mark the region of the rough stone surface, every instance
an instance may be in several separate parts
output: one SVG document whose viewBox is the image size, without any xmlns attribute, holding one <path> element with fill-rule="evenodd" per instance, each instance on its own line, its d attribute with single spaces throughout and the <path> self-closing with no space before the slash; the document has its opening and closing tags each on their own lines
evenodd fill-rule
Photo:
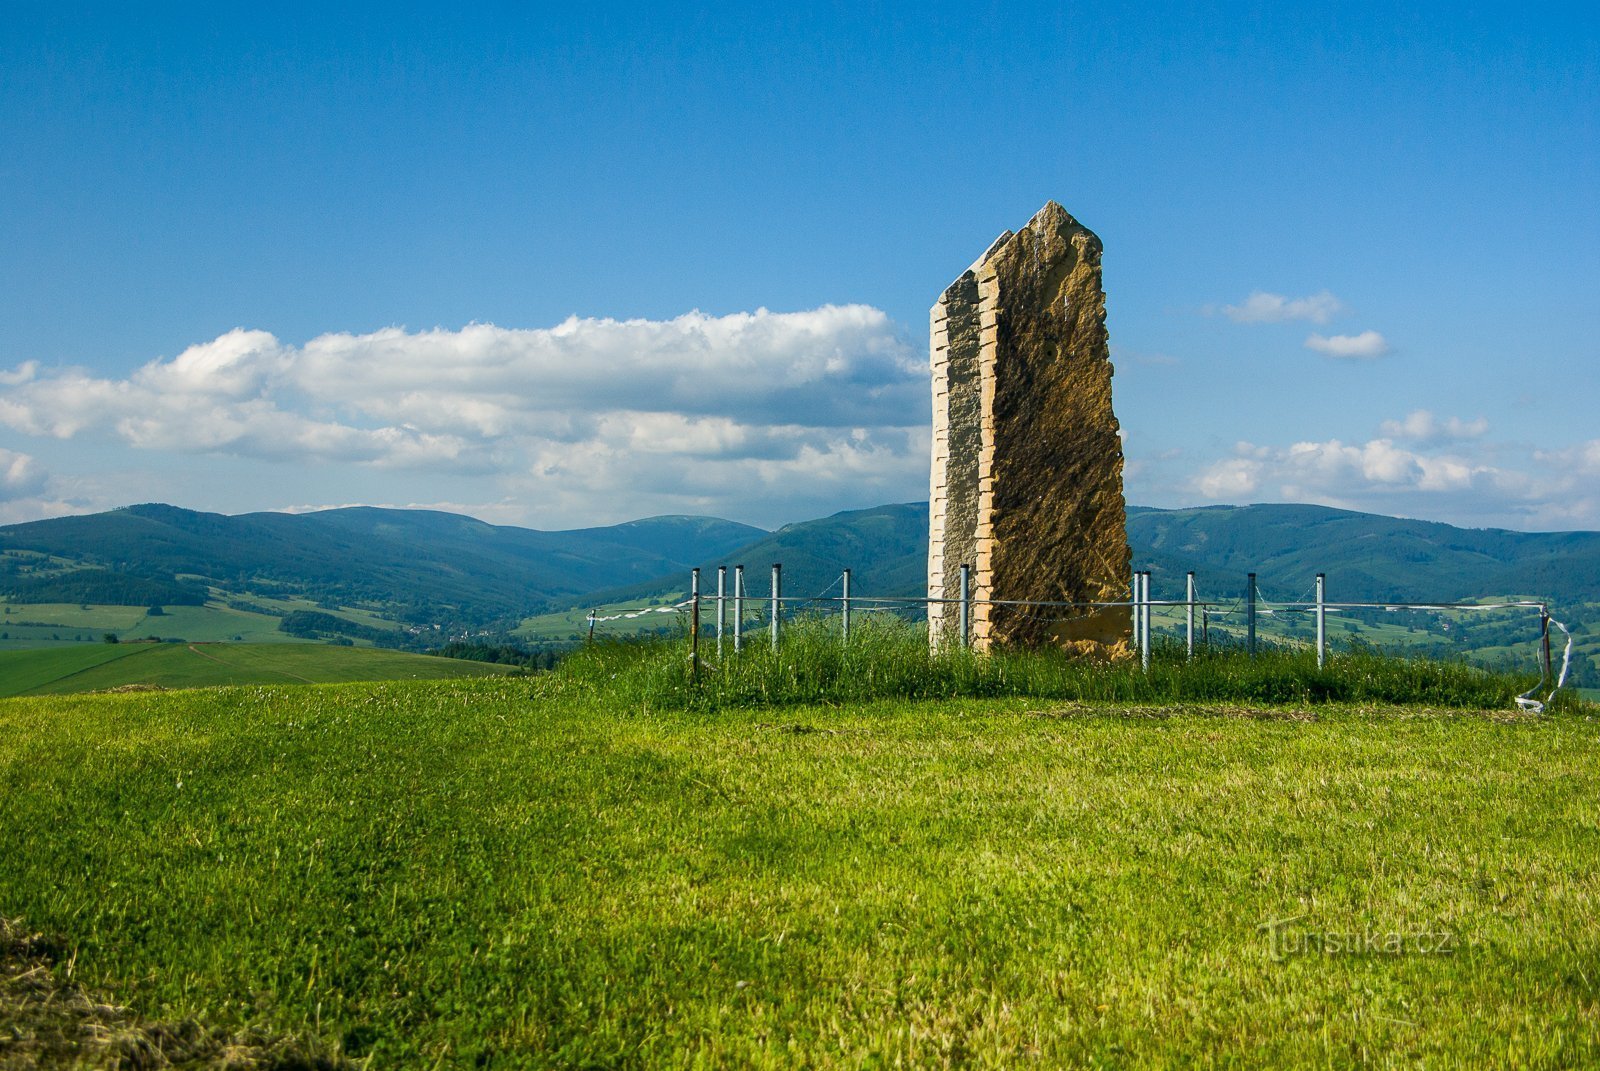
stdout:
<svg viewBox="0 0 1600 1071">
<path fill-rule="evenodd" d="M 987 252 L 945 291 L 931 311 L 930 334 L 934 374 L 933 445 L 930 504 L 932 530 L 942 535 L 930 541 L 929 588 L 959 593 L 961 564 L 974 564 L 979 522 L 978 465 L 981 447 L 980 337 L 978 271 L 991 254 L 1014 235 L 1008 230 L 992 244 Z M 936 632 L 956 628 L 957 608 L 935 603 L 929 607 L 930 624 Z"/>
<path fill-rule="evenodd" d="M 930 525 L 930 598 L 951 599 L 959 593 L 959 566 L 971 564 L 972 638 L 975 647 L 1057 645 L 1104 657 L 1125 657 L 1132 631 L 1128 607 L 1047 609 L 994 605 L 995 601 L 1086 603 L 1125 600 L 1131 563 L 1126 536 L 1121 446 L 1113 410 L 1099 239 L 1052 200 L 1017 234 L 1006 233 L 940 297 L 931 314 L 931 351 L 934 375 L 934 422 Z M 956 607 L 936 602 L 930 609 L 930 635 L 935 644 L 950 642 L 956 626 Z"/>
</svg>

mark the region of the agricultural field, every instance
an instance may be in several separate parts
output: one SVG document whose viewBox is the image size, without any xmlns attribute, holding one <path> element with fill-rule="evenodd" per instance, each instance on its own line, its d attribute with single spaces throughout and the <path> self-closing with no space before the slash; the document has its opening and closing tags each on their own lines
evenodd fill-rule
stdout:
<svg viewBox="0 0 1600 1071">
<path fill-rule="evenodd" d="M 191 642 L 305 643 L 305 639 L 282 632 L 278 626 L 283 616 L 296 611 L 317 611 L 358 626 L 398 633 L 402 626 L 369 609 L 353 607 L 325 608 L 306 598 L 239 597 L 215 590 L 205 606 L 165 605 L 159 614 L 150 614 L 150 607 L 138 606 L 50 603 L 11 603 L 0 599 L 0 651 L 100 642 L 107 633 L 126 641 L 151 637 L 182 639 Z M 371 640 L 356 638 L 356 644 L 371 646 Z"/>
<path fill-rule="evenodd" d="M 23 651 L 0 651 L 0 696 L 61 694 L 135 687 L 194 688 L 224 685 L 434 679 L 504 674 L 505 667 L 386 650 L 301 643 L 289 644 L 105 643 Z"/>
<path fill-rule="evenodd" d="M 670 610 L 681 599 L 657 596 L 593 607 L 597 619 L 596 636 L 613 638 L 660 634 L 666 635 L 687 634 L 689 627 L 687 614 Z M 524 618 L 512 634 L 515 640 L 535 643 L 570 642 L 587 637 L 590 608 L 582 607 Z M 714 613 L 714 608 L 706 608 L 707 615 Z"/>
<path fill-rule="evenodd" d="M 789 655 L 750 651 L 747 664 L 691 675 L 680 648 L 597 647 L 550 674 L 521 678 L 11 699 L 0 710 L 0 912 L 59 948 L 57 975 L 160 1024 L 193 1020 L 226 1038 L 246 1032 L 297 1038 L 303 1052 L 372 1067 L 1333 1065 L 1570 1067 L 1600 1061 L 1600 774 L 1595 707 L 1569 701 L 1551 715 L 1520 714 L 1504 699 L 1524 682 L 1362 657 L 1318 671 L 1293 657 L 1108 672 L 956 657 L 936 666 L 899 637 L 863 637 L 861 656 L 799 632 Z"/>
</svg>

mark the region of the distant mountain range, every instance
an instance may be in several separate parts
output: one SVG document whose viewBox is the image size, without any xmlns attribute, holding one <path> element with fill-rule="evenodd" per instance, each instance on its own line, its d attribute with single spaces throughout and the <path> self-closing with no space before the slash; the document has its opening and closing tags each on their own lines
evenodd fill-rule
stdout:
<svg viewBox="0 0 1600 1071">
<path fill-rule="evenodd" d="M 352 507 L 305 514 L 256 513 L 230 517 L 155 504 L 0 527 L 0 593 L 14 602 L 131 603 L 204 600 L 207 585 L 232 593 L 299 594 L 324 602 L 378 607 L 396 620 L 501 623 L 550 609 L 608 603 L 686 590 L 689 569 L 698 564 L 711 591 L 716 565 L 746 564 L 748 590 L 765 593 L 771 562 L 783 563 L 786 595 L 822 593 L 849 566 L 857 594 L 914 596 L 925 591 L 927 506 L 921 502 L 846 512 L 769 531 L 716 518 L 670 516 L 605 527 L 553 532 L 494 525 L 456 514 Z M 1136 565 L 1153 570 L 1157 594 L 1181 592 L 1184 571 L 1196 570 L 1204 594 L 1234 595 L 1252 570 L 1270 596 L 1294 598 L 1308 590 L 1316 572 L 1327 572 L 1332 598 L 1449 600 L 1482 595 L 1531 594 L 1565 604 L 1600 601 L 1600 532 L 1532 533 L 1455 527 L 1307 505 L 1253 505 L 1166 510 L 1130 507 L 1128 524 Z"/>
<path fill-rule="evenodd" d="M 692 562 L 746 545 L 766 534 L 762 529 L 714 518 L 658 517 L 608 527 L 556 532 L 493 525 L 464 516 L 430 511 L 347 508 L 305 514 L 263 513 L 227 516 L 150 503 L 111 511 L 0 527 L 0 593 L 18 601 L 121 602 L 122 598 L 97 598 L 96 583 L 112 596 L 130 584 L 148 591 L 153 583 L 177 590 L 187 578 L 197 578 L 234 593 L 296 593 L 346 604 L 377 604 L 392 608 L 400 619 L 436 619 L 444 614 L 463 621 L 511 618 L 596 589 L 686 571 Z"/>
</svg>

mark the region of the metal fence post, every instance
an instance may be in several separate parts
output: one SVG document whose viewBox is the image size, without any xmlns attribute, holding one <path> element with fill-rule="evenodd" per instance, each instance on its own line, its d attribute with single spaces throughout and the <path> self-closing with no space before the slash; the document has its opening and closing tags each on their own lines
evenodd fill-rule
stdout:
<svg viewBox="0 0 1600 1071">
<path fill-rule="evenodd" d="M 1547 605 L 1541 605 L 1540 609 L 1541 629 L 1542 667 L 1544 680 L 1551 682 L 1553 687 L 1555 680 L 1553 670 L 1551 650 L 1550 629 L 1551 616 Z"/>
<path fill-rule="evenodd" d="M 1319 670 L 1325 666 L 1326 639 L 1325 573 L 1316 573 L 1315 597 L 1316 601 L 1315 618 L 1316 648 L 1316 663 Z"/>
<path fill-rule="evenodd" d="M 723 657 L 724 636 L 726 621 L 726 582 L 727 566 L 718 566 L 717 575 L 717 604 L 716 627 L 715 635 L 717 656 L 719 660 Z"/>
<path fill-rule="evenodd" d="M 691 674 L 697 676 L 699 664 L 698 652 L 700 627 L 700 570 L 697 566 L 691 570 Z"/>
<path fill-rule="evenodd" d="M 1149 671 L 1151 651 L 1151 573 L 1145 570 L 1142 574 L 1141 589 L 1141 630 L 1142 634 L 1141 651 L 1141 667 L 1145 672 Z"/>
<path fill-rule="evenodd" d="M 1249 656 L 1253 658 L 1257 651 L 1257 575 L 1252 572 L 1247 575 L 1247 649 Z"/>
<path fill-rule="evenodd" d="M 842 624 L 841 633 L 842 643 L 848 644 L 849 640 L 851 617 L 851 569 L 845 568 L 842 574 L 842 587 L 841 616 Z"/>
<path fill-rule="evenodd" d="M 959 611 L 959 629 L 960 645 L 964 650 L 970 646 L 970 564 L 962 564 L 960 568 Z"/>
<path fill-rule="evenodd" d="M 1187 656 L 1191 661 L 1194 657 L 1195 635 L 1195 575 L 1194 571 L 1188 571 L 1186 582 L 1186 637 Z"/>
<path fill-rule="evenodd" d="M 733 634 L 733 649 L 737 655 L 742 649 L 742 636 L 745 592 L 744 583 L 744 566 L 740 564 L 735 566 L 733 606 L 734 611 Z"/>
<path fill-rule="evenodd" d="M 770 631 L 771 645 L 774 652 L 778 651 L 780 640 L 781 600 L 781 564 L 774 563 L 772 567 L 771 584 L 771 614 Z"/>
<path fill-rule="evenodd" d="M 1132 618 L 1132 640 L 1135 650 L 1139 649 L 1141 645 L 1141 619 L 1140 615 L 1141 597 L 1140 599 L 1142 573 L 1138 570 L 1133 570 L 1130 586 L 1130 610 Z"/>
<path fill-rule="evenodd" d="M 1146 569 L 1144 585 L 1145 604 L 1144 613 L 1144 629 L 1146 645 L 1153 649 L 1153 596 L 1152 592 L 1153 572 Z"/>
</svg>

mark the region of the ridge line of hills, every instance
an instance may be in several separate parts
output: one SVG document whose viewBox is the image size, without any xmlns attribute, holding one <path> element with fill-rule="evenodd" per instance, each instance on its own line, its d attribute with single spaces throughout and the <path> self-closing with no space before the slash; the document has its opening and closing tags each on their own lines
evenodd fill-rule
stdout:
<svg viewBox="0 0 1600 1071">
<path fill-rule="evenodd" d="M 686 589 L 688 570 L 744 562 L 750 590 L 765 590 L 765 566 L 782 561 L 788 590 L 801 595 L 827 588 L 849 566 L 861 595 L 918 595 L 925 590 L 927 505 L 906 503 L 843 512 L 770 531 L 713 517 L 664 516 L 577 530 L 540 531 L 434 511 L 351 507 L 303 514 L 253 513 L 230 516 L 150 503 L 94 514 L 0 526 L 0 593 L 11 602 L 200 603 L 219 589 L 248 596 L 294 594 L 326 603 L 382 607 L 393 620 L 499 622 L 554 609 L 648 597 Z M 1600 601 L 1600 532 L 1523 533 L 1499 529 L 1471 529 L 1310 505 L 1261 504 L 1165 509 L 1129 506 L 1128 527 L 1136 564 L 1154 572 L 1157 586 L 1182 582 L 1182 573 L 1194 569 L 1208 595 L 1231 594 L 1253 570 L 1269 595 L 1294 599 L 1325 571 L 1334 599 L 1443 600 L 1506 594 L 1536 595 L 1561 603 Z"/>
</svg>

